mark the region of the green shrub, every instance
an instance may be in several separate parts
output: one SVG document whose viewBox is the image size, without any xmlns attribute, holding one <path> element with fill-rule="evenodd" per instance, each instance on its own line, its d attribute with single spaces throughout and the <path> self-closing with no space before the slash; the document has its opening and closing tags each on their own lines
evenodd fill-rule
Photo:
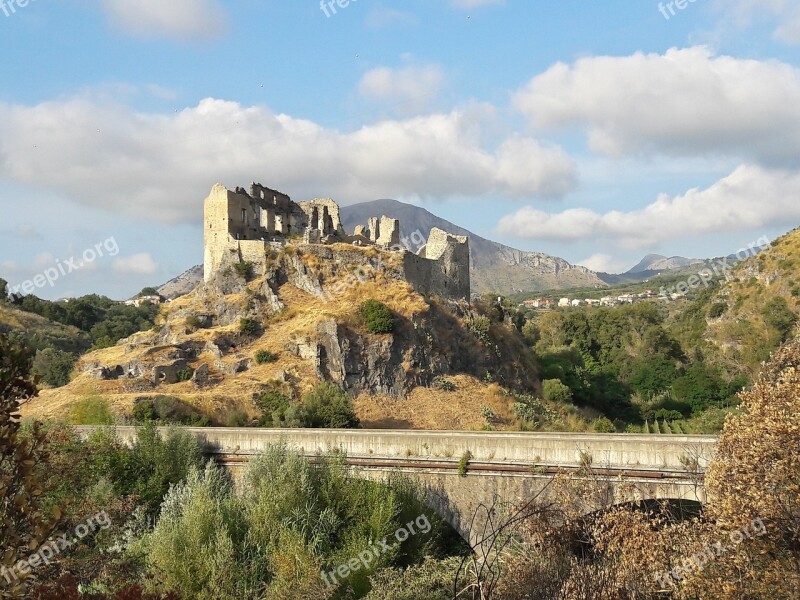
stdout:
<svg viewBox="0 0 800 600">
<path fill-rule="evenodd" d="M 770 299 L 764 307 L 762 313 L 768 325 L 777 331 L 782 342 L 789 338 L 798 319 L 797 315 L 790 309 L 785 298 L 779 296 Z"/>
<path fill-rule="evenodd" d="M 33 363 L 32 372 L 43 382 L 53 387 L 60 387 L 66 385 L 70 380 L 70 376 L 75 364 L 76 359 L 73 354 L 53 348 L 46 348 L 37 352 Z"/>
<path fill-rule="evenodd" d="M 391 333 L 395 327 L 395 316 L 389 307 L 381 302 L 372 299 L 364 302 L 361 307 L 361 313 L 365 320 L 366 326 L 371 333 L 380 334 L 384 334 Z"/>
<path fill-rule="evenodd" d="M 432 383 L 432 387 L 438 390 L 449 392 L 457 390 L 455 384 L 441 376 L 438 376 L 433 379 Z"/>
<path fill-rule="evenodd" d="M 246 412 L 242 410 L 238 409 L 228 414 L 225 420 L 225 426 L 237 428 L 238 427 L 245 427 L 251 422 Z"/>
<path fill-rule="evenodd" d="M 469 325 L 469 329 L 471 332 L 482 344 L 487 345 L 491 342 L 490 334 L 491 324 L 491 320 L 487 317 L 483 315 L 479 315 L 472 320 Z"/>
<path fill-rule="evenodd" d="M 592 428 L 594 432 L 601 433 L 616 433 L 616 428 L 612 421 L 605 417 L 601 417 L 594 421 Z"/>
<path fill-rule="evenodd" d="M 252 278 L 253 270 L 253 263 L 246 261 L 240 261 L 234 265 L 234 269 L 239 276 L 246 281 Z"/>
<path fill-rule="evenodd" d="M 176 397 L 164 395 L 159 395 L 152 398 L 146 398 L 138 399 L 134 405 L 132 412 L 132 417 L 135 423 L 142 425 L 153 422 L 159 425 L 181 425 L 195 427 L 206 427 L 212 425 L 209 417 L 192 406 Z"/>
<path fill-rule="evenodd" d="M 564 404 L 572 402 L 572 392 L 570 388 L 557 379 L 551 379 L 543 381 L 543 394 L 545 401 Z"/>
<path fill-rule="evenodd" d="M 241 318 L 239 324 L 239 329 L 240 333 L 247 335 L 256 335 L 260 331 L 261 327 L 260 323 L 256 320 L 251 318 Z"/>
<path fill-rule="evenodd" d="M 191 315 L 186 318 L 186 326 L 194 330 L 201 329 L 203 326 L 203 322 L 200 318 L 195 315 Z"/>
<path fill-rule="evenodd" d="M 305 427 L 316 428 L 354 428 L 359 426 L 359 421 L 355 413 L 351 399 L 338 387 L 330 383 L 321 383 L 312 391 L 303 396 L 302 421 Z"/>
<path fill-rule="evenodd" d="M 523 326 L 521 332 L 524 339 L 528 346 L 533 347 L 541 340 L 541 331 L 534 321 L 527 321 Z"/>
<path fill-rule="evenodd" d="M 468 468 L 469 464 L 473 457 L 472 451 L 466 450 L 462 455 L 459 461 L 458 468 L 458 474 L 462 477 L 466 477 L 468 472 Z"/>
<path fill-rule="evenodd" d="M 713 304 L 709 310 L 709 318 L 715 319 L 720 317 L 727 311 L 728 307 L 727 303 L 722 302 Z"/>
<path fill-rule="evenodd" d="M 93 425 L 97 426 L 108 425 L 113 425 L 115 421 L 115 417 L 112 413 L 108 400 L 98 396 L 89 396 L 79 401 L 71 407 L 69 414 L 69 422 L 74 425 Z"/>
<path fill-rule="evenodd" d="M 268 350 L 263 349 L 256 352 L 255 357 L 256 363 L 260 365 L 262 364 L 273 363 L 278 360 L 278 355 Z"/>
<path fill-rule="evenodd" d="M 219 468 L 209 465 L 205 471 L 192 470 L 186 481 L 174 487 L 165 498 L 160 519 L 149 540 L 146 561 L 164 589 L 178 589 L 186 598 L 362 598 L 370 591 L 370 576 L 387 567 L 403 568 L 420 563 L 427 557 L 438 559 L 465 552 L 465 546 L 441 520 L 421 503 L 421 490 L 398 475 L 381 484 L 360 479 L 350 473 L 342 455 L 328 455 L 312 461 L 281 445 L 273 446 L 249 463 L 243 484 L 249 493 L 236 495 L 230 480 Z M 384 539 L 424 515 L 427 533 L 411 536 L 406 541 L 374 556 L 374 560 L 328 588 L 319 571 L 328 572 L 358 556 L 376 541 Z"/>
<path fill-rule="evenodd" d="M 485 420 L 489 423 L 494 422 L 497 418 L 497 416 L 493 409 L 488 406 L 482 405 L 480 408 L 481 414 Z"/>
<path fill-rule="evenodd" d="M 179 382 L 183 382 L 191 380 L 194 372 L 192 368 L 184 368 L 186 369 L 181 369 L 177 371 L 176 376 Z"/>
</svg>

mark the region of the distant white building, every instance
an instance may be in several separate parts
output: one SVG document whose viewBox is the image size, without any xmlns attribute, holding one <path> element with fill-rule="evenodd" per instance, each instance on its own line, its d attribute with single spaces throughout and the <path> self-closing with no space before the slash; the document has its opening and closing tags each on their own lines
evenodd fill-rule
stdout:
<svg viewBox="0 0 800 600">
<path fill-rule="evenodd" d="M 571 305 L 574 307 L 578 307 L 582 305 L 583 303 L 583 301 L 579 299 L 575 299 L 571 301 Z"/>
<path fill-rule="evenodd" d="M 558 306 L 561 307 L 569 307 L 571 304 L 571 300 L 568 298 L 561 298 L 559 301 Z"/>
</svg>

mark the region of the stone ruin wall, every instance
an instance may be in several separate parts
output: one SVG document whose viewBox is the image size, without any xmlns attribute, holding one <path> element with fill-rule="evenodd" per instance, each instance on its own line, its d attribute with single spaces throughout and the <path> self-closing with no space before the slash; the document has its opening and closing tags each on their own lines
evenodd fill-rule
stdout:
<svg viewBox="0 0 800 600">
<path fill-rule="evenodd" d="M 254 183 L 249 194 L 242 188 L 230 191 L 220 184 L 216 184 L 205 202 L 204 241 L 205 280 L 210 282 L 218 271 L 244 261 L 252 263 L 256 274 L 262 275 L 266 273 L 270 246 L 278 251 L 289 235 L 303 235 L 303 241 L 310 245 L 340 242 L 361 246 L 375 245 L 385 250 L 403 252 L 398 271 L 391 274 L 407 281 L 420 293 L 455 299 L 470 299 L 469 243 L 467 237 L 451 235 L 437 228 L 431 231 L 427 244 L 418 255 L 401 246 L 399 220 L 384 216 L 370 218 L 366 227 L 358 225 L 352 237 L 346 234 L 341 223 L 339 206 L 332 199 L 318 199 L 295 203 L 287 195 Z"/>
<path fill-rule="evenodd" d="M 456 236 L 434 227 L 430 233 L 427 245 L 421 249 L 418 255 L 407 251 L 403 258 L 404 271 L 406 279 L 419 293 L 457 299 L 470 299 L 470 262 L 468 237 L 464 236 Z"/>
</svg>

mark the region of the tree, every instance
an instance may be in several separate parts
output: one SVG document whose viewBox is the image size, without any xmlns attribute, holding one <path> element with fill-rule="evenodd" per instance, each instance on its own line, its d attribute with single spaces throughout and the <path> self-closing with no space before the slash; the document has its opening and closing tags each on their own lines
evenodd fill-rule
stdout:
<svg viewBox="0 0 800 600">
<path fill-rule="evenodd" d="M 70 380 L 70 376 L 75 363 L 75 356 L 71 353 L 62 351 L 54 348 L 47 348 L 37 352 L 33 364 L 33 372 L 40 380 L 53 387 L 60 387 L 66 385 Z"/>
<path fill-rule="evenodd" d="M 0 567 L 11 571 L 18 562 L 40 546 L 52 533 L 62 514 L 57 508 L 52 515 L 45 514 L 42 508 L 41 496 L 44 490 L 35 474 L 36 464 L 47 460 L 45 435 L 39 423 L 34 424 L 27 439 L 20 438 L 20 416 L 18 412 L 21 403 L 35 396 L 37 392 L 30 375 L 31 362 L 28 350 L 11 343 L 5 334 L 0 334 L 0 495 L 0 550 Z M 14 597 L 23 593 L 26 576 L 23 572 L 13 571 L 20 582 L 13 588 L 4 587 L 0 592 L 0 597 Z"/>
<path fill-rule="evenodd" d="M 341 389 L 330 383 L 321 383 L 314 390 L 303 397 L 304 423 L 306 427 L 317 428 L 357 428 L 360 422 L 355 413 L 352 402 Z"/>
<path fill-rule="evenodd" d="M 0 302 L 5 302 L 8 298 L 8 282 L 4 279 L 0 277 Z"/>
<path fill-rule="evenodd" d="M 572 392 L 569 387 L 563 384 L 560 380 L 553 379 L 543 381 L 543 396 L 546 401 L 555 402 L 565 404 L 571 402 L 572 398 Z"/>
<path fill-rule="evenodd" d="M 778 296 L 768 301 L 764 307 L 762 313 L 767 324 L 778 333 L 780 342 L 786 341 L 790 336 L 795 325 L 798 319 L 796 314 L 790 309 L 785 298 Z"/>
<path fill-rule="evenodd" d="M 775 353 L 752 390 L 741 393 L 741 414 L 727 418 L 715 458 L 707 470 L 705 484 L 709 499 L 710 514 L 719 530 L 726 532 L 738 531 L 760 519 L 764 525 L 765 535 L 755 537 L 723 557 L 727 573 L 716 572 L 716 578 L 727 583 L 726 597 L 795 597 L 800 588 L 800 452 L 800 340 L 794 340 Z M 705 584 L 714 585 L 714 581 L 706 579 Z M 721 597 L 710 592 L 707 597 Z"/>
<path fill-rule="evenodd" d="M 394 329 L 395 325 L 395 318 L 393 313 L 389 307 L 383 303 L 377 300 L 371 299 L 363 303 L 361 307 L 361 312 L 366 322 L 367 329 L 372 333 L 379 334 L 391 333 Z"/>
<path fill-rule="evenodd" d="M 161 297 L 157 289 L 153 287 L 144 287 L 138 296 L 157 296 Z"/>
</svg>

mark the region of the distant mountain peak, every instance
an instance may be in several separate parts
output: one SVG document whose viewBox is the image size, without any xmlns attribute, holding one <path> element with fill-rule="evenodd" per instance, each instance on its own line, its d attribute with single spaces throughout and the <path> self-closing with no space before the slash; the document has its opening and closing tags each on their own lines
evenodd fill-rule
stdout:
<svg viewBox="0 0 800 600">
<path fill-rule="evenodd" d="M 400 219 L 401 237 L 410 241 L 420 239 L 420 235 L 412 236 L 418 230 L 425 239 L 434 226 L 453 234 L 468 236 L 470 245 L 472 292 L 477 293 L 493 292 L 504 295 L 518 293 L 582 287 L 605 287 L 605 283 L 592 271 L 584 267 L 572 265 L 564 259 L 539 252 L 522 251 L 487 239 L 437 216 L 422 207 L 390 199 L 381 199 L 340 208 L 342 223 L 347 231 L 352 231 L 356 225 L 366 224 L 369 217 L 384 216 Z M 410 249 L 415 252 L 419 249 L 413 242 Z"/>
<path fill-rule="evenodd" d="M 665 271 L 682 268 L 703 262 L 702 260 L 689 258 L 678 256 L 669 257 L 657 254 L 649 254 L 636 265 L 626 272 L 626 274 L 634 274 L 648 272 Z"/>
</svg>

